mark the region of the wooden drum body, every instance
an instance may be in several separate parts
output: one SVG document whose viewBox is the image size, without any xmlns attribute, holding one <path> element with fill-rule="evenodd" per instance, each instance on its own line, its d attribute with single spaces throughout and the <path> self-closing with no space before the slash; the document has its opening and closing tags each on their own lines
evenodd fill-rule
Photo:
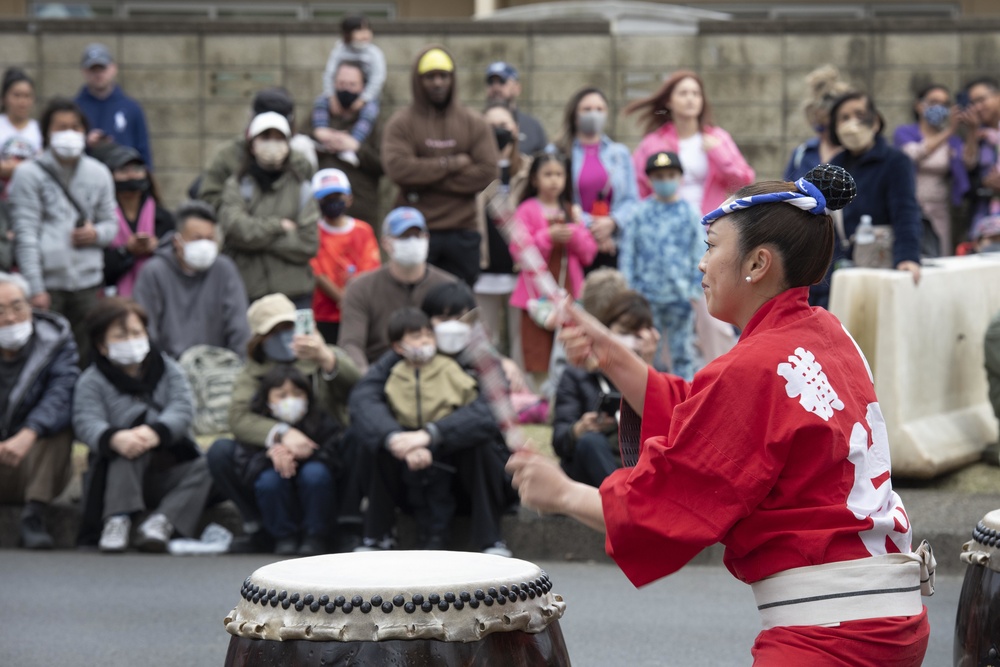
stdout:
<svg viewBox="0 0 1000 667">
<path fill-rule="evenodd" d="M 535 565 L 524 561 L 474 553 L 425 551 L 394 551 L 331 555 L 283 561 L 260 568 L 243 582 L 240 601 L 224 621 L 231 635 L 226 667 L 374 665 L 569 667 L 570 662 L 558 621 L 566 607 L 561 597 L 552 593 L 548 576 Z"/>
<path fill-rule="evenodd" d="M 968 564 L 959 601 L 956 622 L 953 660 L 956 667 L 1000 667 L 1000 509 L 986 515 L 977 525 L 973 533 L 973 539 L 963 546 L 962 560 Z"/>
</svg>

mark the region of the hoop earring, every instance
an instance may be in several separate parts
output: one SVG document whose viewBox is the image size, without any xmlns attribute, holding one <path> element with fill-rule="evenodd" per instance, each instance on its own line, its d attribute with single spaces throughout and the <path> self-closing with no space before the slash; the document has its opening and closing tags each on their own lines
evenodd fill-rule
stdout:
<svg viewBox="0 0 1000 667">
<path fill-rule="evenodd" d="M 753 282 L 752 281 L 752 277 L 747 275 L 745 279 L 747 283 Z"/>
</svg>

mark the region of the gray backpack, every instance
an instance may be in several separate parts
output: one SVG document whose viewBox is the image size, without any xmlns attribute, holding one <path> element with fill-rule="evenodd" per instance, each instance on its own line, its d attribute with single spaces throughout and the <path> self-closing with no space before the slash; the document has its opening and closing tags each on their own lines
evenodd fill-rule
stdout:
<svg viewBox="0 0 1000 667">
<path fill-rule="evenodd" d="M 197 435 L 204 435 L 225 433 L 230 430 L 228 417 L 234 380 L 242 369 L 243 363 L 236 353 L 228 349 L 205 345 L 197 345 L 187 350 L 181 355 L 179 362 L 186 375 L 192 390 L 195 406 L 193 429 Z"/>
</svg>

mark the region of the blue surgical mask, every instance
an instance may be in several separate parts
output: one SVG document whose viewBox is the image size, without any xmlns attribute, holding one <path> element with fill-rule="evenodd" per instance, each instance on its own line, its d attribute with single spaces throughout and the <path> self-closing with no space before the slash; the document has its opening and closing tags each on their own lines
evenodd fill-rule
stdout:
<svg viewBox="0 0 1000 667">
<path fill-rule="evenodd" d="M 286 363 L 294 361 L 296 357 L 292 349 L 292 341 L 294 334 L 293 330 L 289 329 L 271 335 L 263 341 L 262 348 L 265 356 L 272 361 Z"/>
<path fill-rule="evenodd" d="M 673 179 L 669 180 L 652 180 L 651 185 L 653 190 L 658 197 L 665 199 L 671 198 L 676 194 L 678 186 L 678 180 Z"/>
<path fill-rule="evenodd" d="M 932 105 L 925 108 L 923 115 L 924 119 L 933 127 L 939 129 L 944 127 L 948 122 L 950 114 L 950 110 L 947 106 L 941 105 Z"/>
</svg>

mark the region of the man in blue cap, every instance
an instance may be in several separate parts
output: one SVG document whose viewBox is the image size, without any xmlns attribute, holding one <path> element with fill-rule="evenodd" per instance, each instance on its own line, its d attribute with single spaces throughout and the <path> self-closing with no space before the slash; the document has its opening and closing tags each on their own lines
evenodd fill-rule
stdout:
<svg viewBox="0 0 1000 667">
<path fill-rule="evenodd" d="M 529 155 L 541 150 L 547 145 L 548 141 L 545 131 L 538 119 L 531 115 L 517 108 L 517 100 L 521 92 L 518 70 L 508 63 L 501 61 L 493 62 L 487 69 L 486 76 L 486 83 L 487 103 L 504 103 L 513 113 L 519 129 L 519 146 L 522 153 Z"/>
<path fill-rule="evenodd" d="M 363 374 L 369 365 L 390 349 L 388 334 L 389 317 L 397 310 L 407 306 L 419 308 L 428 292 L 440 285 L 457 281 L 456 277 L 427 263 L 429 244 L 429 234 L 424 217 L 416 208 L 400 207 L 391 211 L 384 221 L 381 239 L 382 248 L 389 257 L 388 262 L 379 269 L 361 275 L 348 284 L 341 302 L 341 322 L 337 344 L 347 352 Z"/>
<path fill-rule="evenodd" d="M 142 107 L 138 102 L 125 94 L 116 82 L 118 68 L 113 56 L 107 46 L 97 43 L 86 45 L 81 58 L 81 68 L 85 82 L 75 100 L 86 116 L 91 128 L 87 137 L 87 144 L 90 149 L 109 142 L 131 147 L 139 151 L 148 169 L 152 170 L 153 164 L 146 121 Z"/>
</svg>

